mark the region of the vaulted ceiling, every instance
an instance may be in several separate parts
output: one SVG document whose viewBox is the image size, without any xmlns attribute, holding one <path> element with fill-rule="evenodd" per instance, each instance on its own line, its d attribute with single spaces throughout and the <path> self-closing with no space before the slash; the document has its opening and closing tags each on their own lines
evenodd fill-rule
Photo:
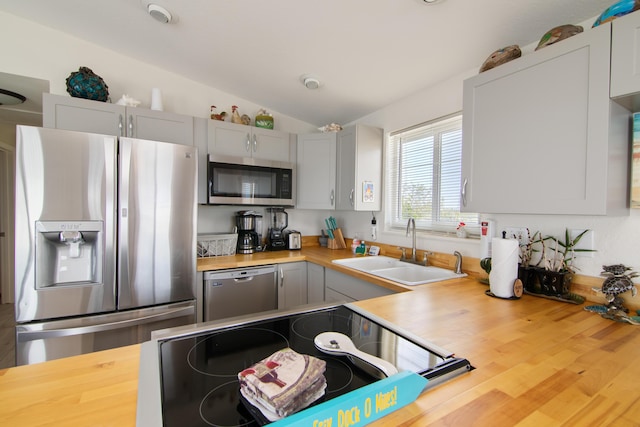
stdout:
<svg viewBox="0 0 640 427">
<path fill-rule="evenodd" d="M 153 0 L 172 14 L 172 23 L 160 23 L 148 14 L 147 7 L 151 0 L 0 0 L 0 10 L 31 20 L 149 63 L 287 115 L 319 126 L 333 122 L 347 123 L 452 76 L 480 66 L 495 49 L 514 44 L 524 46 L 538 41 L 545 32 L 558 25 L 579 23 L 603 12 L 615 0 L 436 0 L 433 4 L 420 0 L 324 0 L 317 2 L 302 0 Z M 308 90 L 299 79 L 304 75 L 311 75 L 321 82 L 317 90 Z"/>
</svg>

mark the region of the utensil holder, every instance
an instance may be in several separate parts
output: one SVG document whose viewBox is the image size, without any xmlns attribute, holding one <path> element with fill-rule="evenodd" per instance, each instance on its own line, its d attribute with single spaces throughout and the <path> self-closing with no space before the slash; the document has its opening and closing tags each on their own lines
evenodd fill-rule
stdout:
<svg viewBox="0 0 640 427">
<path fill-rule="evenodd" d="M 341 229 L 338 228 L 333 230 L 334 239 L 328 239 L 327 245 L 329 249 L 345 249 L 346 245 Z"/>
</svg>

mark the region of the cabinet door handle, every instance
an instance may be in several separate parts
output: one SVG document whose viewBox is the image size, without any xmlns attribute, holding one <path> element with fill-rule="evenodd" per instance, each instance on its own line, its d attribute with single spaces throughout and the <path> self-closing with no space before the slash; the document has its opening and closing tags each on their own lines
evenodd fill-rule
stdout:
<svg viewBox="0 0 640 427">
<path fill-rule="evenodd" d="M 349 200 L 352 207 L 354 206 L 354 191 L 356 190 L 352 189 L 351 189 L 349 197 Z"/>
<path fill-rule="evenodd" d="M 128 136 L 130 137 L 134 137 L 134 133 L 133 116 L 131 115 L 129 115 L 128 132 Z"/>
<path fill-rule="evenodd" d="M 248 132 L 246 135 L 246 151 L 249 152 L 250 152 L 251 147 L 250 149 L 251 142 L 250 139 L 250 135 Z"/>
<path fill-rule="evenodd" d="M 123 115 L 121 114 L 119 114 L 119 121 L 118 126 L 119 132 L 119 136 L 124 136 L 123 132 L 124 130 Z"/>
<path fill-rule="evenodd" d="M 461 192 L 462 205 L 465 206 L 467 205 L 467 197 L 466 199 L 467 194 L 466 192 L 468 180 L 469 179 L 465 178 L 462 185 Z"/>
<path fill-rule="evenodd" d="M 253 152 L 256 152 L 257 150 L 257 138 L 255 134 L 253 136 Z"/>
<path fill-rule="evenodd" d="M 330 201 L 332 206 L 334 205 L 334 201 L 335 195 L 334 196 L 334 191 L 332 188 L 330 195 Z"/>
<path fill-rule="evenodd" d="M 280 275 L 280 286 L 281 288 L 284 287 L 284 276 L 283 269 L 281 268 L 279 269 Z"/>
</svg>

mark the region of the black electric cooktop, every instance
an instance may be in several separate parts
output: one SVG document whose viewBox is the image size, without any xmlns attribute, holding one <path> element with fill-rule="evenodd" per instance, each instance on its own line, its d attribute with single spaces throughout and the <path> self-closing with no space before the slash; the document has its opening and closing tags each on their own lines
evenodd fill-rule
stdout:
<svg viewBox="0 0 640 427">
<path fill-rule="evenodd" d="M 161 409 L 163 425 L 167 427 L 212 426 L 259 426 L 267 423 L 266 419 L 241 396 L 237 376 L 239 372 L 279 350 L 288 347 L 300 353 L 311 355 L 326 361 L 327 388 L 324 396 L 314 405 L 367 385 L 384 377 L 378 370 L 358 360 L 344 356 L 334 356 L 323 353 L 314 346 L 314 336 L 327 331 L 340 332 L 350 337 L 360 350 L 389 361 L 401 371 L 408 370 L 421 374 L 430 380 L 428 387 L 472 368 L 467 360 L 454 357 L 445 351 L 407 334 L 373 316 L 368 317 L 366 312 L 359 313 L 352 307 L 341 305 L 215 329 L 158 341 L 159 357 Z"/>
</svg>

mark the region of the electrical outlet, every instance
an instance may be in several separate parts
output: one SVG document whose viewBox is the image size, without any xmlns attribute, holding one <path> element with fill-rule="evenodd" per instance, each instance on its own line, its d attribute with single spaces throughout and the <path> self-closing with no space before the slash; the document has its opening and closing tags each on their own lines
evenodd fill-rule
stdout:
<svg viewBox="0 0 640 427">
<path fill-rule="evenodd" d="M 594 250 L 594 233 L 591 229 L 583 235 L 578 243 L 575 247 L 575 249 L 588 250 Z M 569 236 L 571 240 L 575 239 L 578 235 L 584 231 L 584 229 L 569 229 Z M 576 252 L 575 255 L 577 257 L 581 257 L 594 258 L 594 252 Z"/>
<path fill-rule="evenodd" d="M 518 240 L 520 246 L 523 246 L 529 243 L 529 237 L 528 232 L 526 227 L 507 227 L 503 230 L 506 232 L 506 238 L 510 238 Z"/>
</svg>

